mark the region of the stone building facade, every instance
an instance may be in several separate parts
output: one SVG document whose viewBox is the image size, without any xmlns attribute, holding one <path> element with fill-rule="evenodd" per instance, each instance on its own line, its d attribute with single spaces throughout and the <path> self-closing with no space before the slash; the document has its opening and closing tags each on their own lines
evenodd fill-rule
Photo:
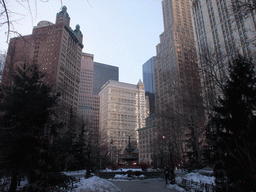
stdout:
<svg viewBox="0 0 256 192">
<path fill-rule="evenodd" d="M 144 84 L 140 80 L 138 84 L 134 85 L 120 82 L 112 80 L 109 80 L 102 88 L 99 94 L 100 98 L 100 134 L 101 136 L 100 141 L 103 150 L 104 146 L 112 158 L 112 160 L 117 161 L 118 156 L 123 155 L 124 151 L 128 144 L 128 137 L 131 136 L 131 144 L 136 150 L 138 141 L 138 135 L 137 130 L 143 127 L 145 127 L 146 109 Z"/>
<path fill-rule="evenodd" d="M 139 161 L 140 163 L 144 162 L 148 164 L 151 164 L 153 160 L 153 156 L 156 152 L 155 151 L 156 147 L 153 145 L 156 144 L 157 135 L 156 120 L 155 114 L 153 114 L 146 118 L 146 125 L 144 128 L 138 129 L 139 143 Z"/>
</svg>

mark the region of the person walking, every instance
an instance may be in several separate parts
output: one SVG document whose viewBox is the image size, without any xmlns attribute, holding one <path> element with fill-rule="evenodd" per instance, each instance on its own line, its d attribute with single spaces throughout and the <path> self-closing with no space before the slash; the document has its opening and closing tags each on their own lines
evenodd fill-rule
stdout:
<svg viewBox="0 0 256 192">
<path fill-rule="evenodd" d="M 169 174 L 169 168 L 167 167 L 165 167 L 164 170 L 166 182 L 166 184 L 168 184 Z"/>
<path fill-rule="evenodd" d="M 171 168 L 170 173 L 170 182 L 171 184 L 175 184 L 175 177 L 174 168 Z"/>
</svg>

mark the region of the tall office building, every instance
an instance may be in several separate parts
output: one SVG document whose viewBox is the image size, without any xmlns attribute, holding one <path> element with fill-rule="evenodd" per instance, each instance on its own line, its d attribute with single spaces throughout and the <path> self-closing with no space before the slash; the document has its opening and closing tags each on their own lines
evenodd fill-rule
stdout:
<svg viewBox="0 0 256 192">
<path fill-rule="evenodd" d="M 156 105 L 157 127 L 159 134 L 159 142 L 160 151 L 165 149 L 169 142 L 173 144 L 175 151 L 175 155 L 182 159 L 184 154 L 183 152 L 187 150 L 184 137 L 188 123 L 192 121 L 198 121 L 198 127 L 202 128 L 202 119 L 204 115 L 200 107 L 201 103 L 201 93 L 200 82 L 197 63 L 194 37 L 190 9 L 191 5 L 189 0 L 163 0 L 162 5 L 164 24 L 164 31 L 160 36 L 160 42 L 157 46 L 157 52 L 156 59 L 154 63 L 154 71 L 155 93 Z"/>
<path fill-rule="evenodd" d="M 145 107 L 145 94 L 144 85 L 141 81 L 136 85 L 124 83 L 112 80 L 109 80 L 102 88 L 99 94 L 100 98 L 100 133 L 101 135 L 100 142 L 112 155 L 114 161 L 120 154 L 124 154 L 124 151 L 128 144 L 128 138 L 130 135 L 131 139 L 132 146 L 136 148 L 138 140 L 138 135 L 137 130 L 141 128 L 145 127 L 146 110 Z"/>
<path fill-rule="evenodd" d="M 83 36 L 80 30 L 80 26 L 76 24 L 76 29 L 72 30 L 69 25 L 70 21 L 66 6 L 63 6 L 61 11 L 57 15 L 55 24 L 48 21 L 40 21 L 37 26 L 34 27 L 31 35 L 20 37 L 12 38 L 10 42 L 3 75 L 2 81 L 4 85 L 10 85 L 12 82 L 12 75 L 16 67 L 27 62 L 28 65 L 33 64 L 38 64 L 40 70 L 47 74 L 44 78 L 44 82 L 51 84 L 54 93 L 61 92 L 61 110 L 59 110 L 61 120 L 69 124 L 72 116 L 76 117 L 78 109 L 78 98 L 80 78 L 80 74 L 82 51 L 83 46 L 82 42 Z"/>
<path fill-rule="evenodd" d="M 143 64 L 142 68 L 143 72 L 143 82 L 145 87 L 145 91 L 151 93 L 155 93 L 154 79 L 153 64 L 155 57 L 151 57 L 153 58 L 150 58 L 147 62 Z"/>
<path fill-rule="evenodd" d="M 192 7 L 193 20 L 198 61 L 202 73 L 200 74 L 203 93 L 204 102 L 207 108 L 211 107 L 220 92 L 218 87 L 216 81 L 212 79 L 210 74 L 214 73 L 219 80 L 220 85 L 225 78 L 228 66 L 228 61 L 234 57 L 239 53 L 253 59 L 255 63 L 255 55 L 252 54 L 255 52 L 255 46 L 254 42 L 256 35 L 256 17 L 255 10 L 247 14 L 246 18 L 241 14 L 237 8 L 237 4 L 240 1 L 230 0 L 192 0 Z"/>
<path fill-rule="evenodd" d="M 109 80 L 114 79 L 118 79 L 118 67 L 103 64 L 94 62 L 94 55 L 86 53 L 82 53 L 81 72 L 80 80 L 79 97 L 78 111 L 84 122 L 86 130 L 86 134 L 90 139 L 91 145 L 98 144 L 99 140 L 99 110 L 100 100 L 98 93 L 101 87 Z"/>
<path fill-rule="evenodd" d="M 94 146 L 98 143 L 99 129 L 99 104 L 100 104 L 98 95 L 93 95 L 93 79 L 94 63 L 93 58 L 95 57 L 91 54 L 86 53 L 82 53 L 81 69 L 80 76 L 79 98 L 78 107 L 78 111 L 79 115 L 83 120 L 85 127 L 86 134 L 90 137 L 90 142 L 92 146 Z"/>
<path fill-rule="evenodd" d="M 119 68 L 114 66 L 104 64 L 96 62 L 94 62 L 93 82 L 93 93 L 94 95 L 98 95 L 101 90 L 101 88 L 104 84 L 110 80 L 114 80 L 119 81 Z"/>
</svg>

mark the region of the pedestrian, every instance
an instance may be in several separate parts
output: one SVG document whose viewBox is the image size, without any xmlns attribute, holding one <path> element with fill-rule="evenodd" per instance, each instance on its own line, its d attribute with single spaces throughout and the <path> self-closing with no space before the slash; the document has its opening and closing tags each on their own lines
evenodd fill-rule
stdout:
<svg viewBox="0 0 256 192">
<path fill-rule="evenodd" d="M 164 170 L 166 182 L 166 184 L 168 184 L 169 174 L 169 168 L 167 167 L 165 167 Z"/>
<path fill-rule="evenodd" d="M 171 168 L 170 173 L 170 182 L 171 184 L 175 184 L 175 177 L 174 168 Z"/>
</svg>

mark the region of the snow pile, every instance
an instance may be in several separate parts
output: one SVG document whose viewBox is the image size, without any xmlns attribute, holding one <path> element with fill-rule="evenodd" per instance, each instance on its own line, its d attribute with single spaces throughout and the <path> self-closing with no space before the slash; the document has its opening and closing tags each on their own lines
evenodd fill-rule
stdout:
<svg viewBox="0 0 256 192">
<path fill-rule="evenodd" d="M 211 176 L 209 176 L 211 177 L 202 175 L 199 173 L 189 173 L 187 174 L 182 178 L 188 180 L 193 180 L 193 182 L 198 182 L 199 184 L 201 180 L 201 183 L 214 184 L 215 182 L 215 177 Z"/>
<path fill-rule="evenodd" d="M 2 190 L 4 191 L 8 191 L 8 190 L 10 186 L 11 181 L 11 177 L 3 177 L 5 178 L 1 178 L 0 181 L 0 189 L 2 186 Z M 21 190 L 27 183 L 28 185 L 28 180 L 25 176 L 25 178 L 22 178 L 20 181 L 19 185 L 17 185 L 17 190 Z"/>
<path fill-rule="evenodd" d="M 196 183 L 201 183 L 208 184 L 210 185 L 215 184 L 215 177 L 213 176 L 205 176 L 207 171 L 208 175 L 211 175 L 211 169 L 207 170 L 202 169 L 197 171 L 196 170 L 190 173 L 188 173 L 185 171 L 181 171 L 177 172 L 175 171 L 176 174 L 181 176 L 175 178 L 176 183 L 181 186 L 185 188 L 185 186 L 182 185 L 182 180 L 184 179 L 188 181 L 193 181 L 194 183 L 193 185 L 189 184 L 187 187 L 191 187 L 187 189 L 192 192 L 199 190 L 203 191 L 206 189 L 203 189 L 201 185 L 197 185 Z M 185 191 L 185 189 L 181 188 L 180 189 L 176 189 L 177 191 Z M 203 173 L 205 175 L 199 174 L 203 172 Z M 171 186 L 174 187 L 173 190 L 175 187 L 175 186 Z"/>
<path fill-rule="evenodd" d="M 116 174 L 114 178 L 115 179 L 127 179 L 128 178 L 128 174 L 123 175 L 121 174 Z"/>
<path fill-rule="evenodd" d="M 176 171 L 175 169 L 175 174 L 186 174 L 187 172 L 187 170 L 183 169 L 177 169 Z"/>
<path fill-rule="evenodd" d="M 172 185 L 173 184 L 170 184 L 166 187 L 169 189 L 170 189 L 181 192 L 187 191 L 185 189 L 180 187 L 176 184 Z"/>
<path fill-rule="evenodd" d="M 121 174 L 116 174 L 114 178 L 115 179 L 124 179 L 137 178 L 145 178 L 145 175 L 143 175 L 137 176 L 133 175 L 130 177 L 128 177 L 128 174 L 123 175 Z"/>
<path fill-rule="evenodd" d="M 86 174 L 86 170 L 85 169 L 83 170 L 74 171 L 62 172 L 62 173 L 69 176 L 81 175 L 84 174 L 85 175 Z"/>
<path fill-rule="evenodd" d="M 87 179 L 83 178 L 82 177 L 79 183 L 77 183 L 78 187 L 76 190 L 76 192 L 89 192 L 87 191 L 94 192 L 117 192 L 121 190 L 121 189 L 116 186 L 112 183 L 104 179 L 99 178 L 99 177 L 94 176 L 92 177 Z"/>
<path fill-rule="evenodd" d="M 154 172 L 159 171 L 159 170 L 151 168 L 147 168 L 147 172 Z"/>
<path fill-rule="evenodd" d="M 131 168 L 122 168 L 115 170 L 110 169 L 106 168 L 107 169 L 100 171 L 103 172 L 122 172 L 133 171 L 133 172 L 137 171 L 141 171 L 142 173 L 142 169 L 140 168 L 135 168 L 137 169 Z"/>
<path fill-rule="evenodd" d="M 199 171 L 200 174 L 208 176 L 213 176 L 213 169 L 211 168 L 205 167 L 207 168 L 204 168 L 200 170 Z"/>
</svg>

